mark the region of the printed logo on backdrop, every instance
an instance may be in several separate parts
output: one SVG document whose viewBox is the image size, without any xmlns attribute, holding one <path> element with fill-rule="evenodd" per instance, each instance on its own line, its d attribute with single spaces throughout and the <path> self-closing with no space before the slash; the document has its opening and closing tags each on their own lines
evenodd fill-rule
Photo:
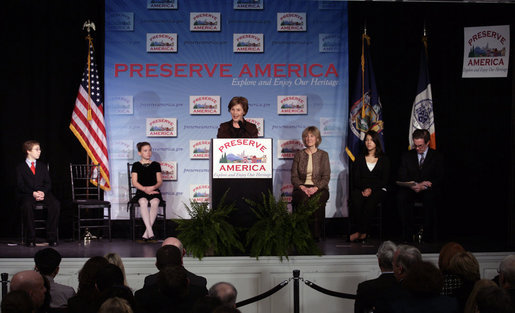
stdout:
<svg viewBox="0 0 515 313">
<path fill-rule="evenodd" d="M 178 9 L 178 0 L 147 0 L 147 9 Z"/>
<path fill-rule="evenodd" d="M 133 96 L 110 96 L 112 97 L 108 97 L 106 103 L 107 103 L 106 108 L 109 112 L 109 114 L 120 115 L 132 115 L 133 113 Z"/>
<path fill-rule="evenodd" d="M 209 197 L 210 185 L 208 184 L 190 184 L 190 197 L 191 201 L 196 202 L 209 202 Z"/>
<path fill-rule="evenodd" d="M 233 52 L 241 53 L 242 52 L 253 53 L 257 53 L 264 52 L 264 41 L 262 33 L 256 33 L 238 34 L 234 33 L 233 36 Z"/>
<path fill-rule="evenodd" d="M 233 5 L 233 9 L 261 9 L 261 11 L 264 7 L 263 2 L 265 0 L 234 0 Z"/>
<path fill-rule="evenodd" d="M 111 140 L 110 143 L 110 148 L 109 155 L 111 159 L 126 159 L 128 160 L 133 159 L 134 155 L 134 151 L 133 140 Z"/>
<path fill-rule="evenodd" d="M 272 139 L 213 139 L 213 178 L 272 178 Z"/>
<path fill-rule="evenodd" d="M 202 96 L 189 96 L 189 100 L 190 114 L 192 115 L 199 114 L 208 114 L 215 115 L 220 114 L 220 96 Z"/>
<path fill-rule="evenodd" d="M 340 136 L 342 135 L 344 131 L 342 125 L 344 125 L 340 123 L 337 118 L 320 118 L 320 128 L 321 136 Z"/>
<path fill-rule="evenodd" d="M 177 162 L 175 161 L 162 161 L 161 163 L 160 161 L 162 180 L 165 181 L 173 181 L 177 180 Z"/>
<path fill-rule="evenodd" d="M 286 13 L 277 13 L 277 31 L 307 31 L 306 13 L 294 12 L 288 12 Z"/>
<path fill-rule="evenodd" d="M 507 77 L 510 51 L 510 25 L 503 25 L 500 26 L 464 27 L 464 57 L 462 78 L 478 77 Z"/>
<path fill-rule="evenodd" d="M 282 201 L 287 203 L 291 203 L 292 200 L 293 186 L 292 184 L 283 184 L 281 187 L 281 192 L 280 196 Z"/>
<path fill-rule="evenodd" d="M 190 31 L 221 31 L 221 16 L 219 12 L 190 12 Z"/>
<path fill-rule="evenodd" d="M 134 12 L 111 12 L 106 18 L 106 29 L 109 31 L 134 31 Z"/>
<path fill-rule="evenodd" d="M 336 34 L 325 33 L 321 33 L 320 35 L 319 33 L 319 52 L 339 52 L 340 50 L 341 40 L 340 35 Z"/>
<path fill-rule="evenodd" d="M 301 140 L 293 139 L 289 140 L 285 140 L 279 139 L 278 141 L 277 139 L 278 154 L 278 158 L 281 159 L 293 159 L 295 155 L 295 153 L 305 148 L 304 144 Z"/>
<path fill-rule="evenodd" d="M 300 95 L 296 96 L 295 94 L 290 96 L 277 96 L 277 114 L 307 114 L 307 96 Z"/>
<path fill-rule="evenodd" d="M 255 124 L 258 130 L 258 137 L 263 137 L 264 135 L 264 118 L 245 118 L 246 121 Z"/>
<path fill-rule="evenodd" d="M 190 150 L 189 148 L 190 154 L 190 159 L 209 159 L 210 146 L 211 144 L 210 140 L 190 140 L 189 142 Z"/>
<path fill-rule="evenodd" d="M 177 118 L 146 118 L 146 137 L 177 137 Z"/>
<path fill-rule="evenodd" d="M 147 33 L 146 42 L 147 52 L 177 52 L 177 33 Z"/>
</svg>

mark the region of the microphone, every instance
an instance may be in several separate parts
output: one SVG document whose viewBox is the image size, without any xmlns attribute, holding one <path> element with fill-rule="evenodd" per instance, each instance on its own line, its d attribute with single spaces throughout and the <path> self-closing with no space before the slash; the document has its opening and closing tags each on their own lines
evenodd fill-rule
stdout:
<svg viewBox="0 0 515 313">
<path fill-rule="evenodd" d="M 238 123 L 239 127 L 242 128 L 243 128 L 243 121 L 239 120 Z"/>
</svg>

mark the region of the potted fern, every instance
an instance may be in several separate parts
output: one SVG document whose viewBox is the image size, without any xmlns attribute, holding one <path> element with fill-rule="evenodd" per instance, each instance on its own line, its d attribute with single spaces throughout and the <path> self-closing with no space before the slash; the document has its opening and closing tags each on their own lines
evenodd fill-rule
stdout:
<svg viewBox="0 0 515 313">
<path fill-rule="evenodd" d="M 319 196 L 313 197 L 299 207 L 294 212 L 289 213 L 285 202 L 280 199 L 277 201 L 270 190 L 267 195 L 262 194 L 262 203 L 258 203 L 252 200 L 246 199 L 252 210 L 257 217 L 257 222 L 251 227 L 247 233 L 247 243 L 250 247 L 250 255 L 257 258 L 260 256 L 278 256 L 282 261 L 284 256 L 288 260 L 291 252 L 295 252 L 298 254 L 316 254 L 320 256 L 321 252 L 312 237 L 309 228 L 309 220 L 318 207 Z"/>
<path fill-rule="evenodd" d="M 184 204 L 191 219 L 180 219 L 176 220 L 177 223 L 178 237 L 191 254 L 200 260 L 207 254 L 222 256 L 232 255 L 235 248 L 243 252 L 243 246 L 239 240 L 236 229 L 228 221 L 228 216 L 235 208 L 235 204 L 225 205 L 225 199 L 228 192 L 227 190 L 216 208 L 210 209 L 208 202 L 198 202 L 190 201 L 190 206 Z"/>
</svg>

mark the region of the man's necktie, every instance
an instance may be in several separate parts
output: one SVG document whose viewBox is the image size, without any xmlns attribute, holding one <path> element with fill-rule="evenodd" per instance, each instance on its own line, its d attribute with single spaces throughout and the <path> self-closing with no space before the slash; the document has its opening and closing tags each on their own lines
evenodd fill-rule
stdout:
<svg viewBox="0 0 515 313">
<path fill-rule="evenodd" d="M 421 169 L 423 165 L 424 161 L 424 156 L 422 153 L 419 161 L 419 168 Z"/>
<path fill-rule="evenodd" d="M 31 162 L 31 167 L 30 168 L 33 174 L 35 175 L 35 163 L 33 162 Z"/>
</svg>

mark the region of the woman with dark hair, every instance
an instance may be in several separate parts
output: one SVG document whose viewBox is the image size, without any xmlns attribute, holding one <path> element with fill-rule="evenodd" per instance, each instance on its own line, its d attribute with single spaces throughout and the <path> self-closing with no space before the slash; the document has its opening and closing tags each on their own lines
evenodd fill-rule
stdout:
<svg viewBox="0 0 515 313">
<path fill-rule="evenodd" d="M 79 284 L 77 293 L 75 296 L 68 299 L 68 311 L 76 313 L 96 313 L 98 309 L 98 304 L 99 292 L 95 285 L 98 272 L 109 263 L 106 258 L 99 256 L 89 258 L 80 271 L 78 276 Z"/>
<path fill-rule="evenodd" d="M 390 162 L 387 156 L 384 154 L 379 135 L 376 131 L 370 130 L 365 135 L 364 151 L 354 161 L 351 174 L 351 205 L 350 216 L 356 231 L 349 236 L 350 242 L 365 241 L 368 235 L 368 227 L 371 217 L 379 203 L 384 200 L 386 193 L 386 189 L 390 171 Z"/>
<path fill-rule="evenodd" d="M 313 238 L 317 241 L 320 239 L 325 217 L 325 206 L 329 196 L 328 184 L 330 179 L 330 166 L 328 153 L 318 148 L 322 140 L 319 129 L 314 126 L 309 126 L 302 132 L 302 139 L 306 148 L 296 152 L 292 165 L 291 172 L 291 181 L 294 188 L 292 195 L 292 206 L 294 211 L 300 204 L 306 201 L 311 197 L 320 194 L 319 205 L 318 209 L 314 214 L 314 222 L 310 225 Z"/>
<path fill-rule="evenodd" d="M 233 97 L 228 105 L 228 110 L 231 114 L 232 119 L 230 121 L 220 124 L 218 131 L 217 138 L 258 138 L 258 130 L 255 124 L 246 121 L 244 117 L 248 112 L 248 100 L 244 97 Z"/>
</svg>

